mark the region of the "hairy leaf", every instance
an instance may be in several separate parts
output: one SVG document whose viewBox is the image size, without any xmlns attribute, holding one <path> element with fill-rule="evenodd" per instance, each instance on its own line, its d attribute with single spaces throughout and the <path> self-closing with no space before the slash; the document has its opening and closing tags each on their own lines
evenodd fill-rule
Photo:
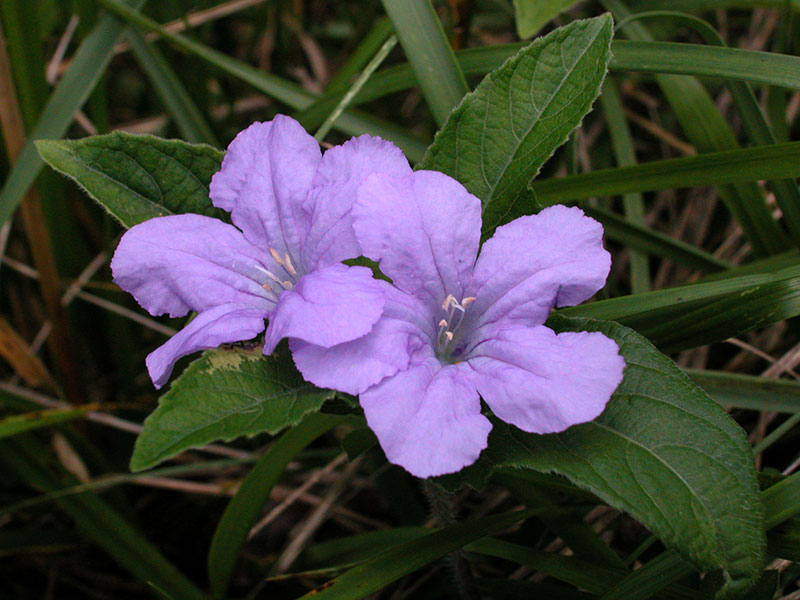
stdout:
<svg viewBox="0 0 800 600">
<path fill-rule="evenodd" d="M 95 136 L 73 141 L 37 141 L 37 147 L 41 155 L 53 168 L 74 180 L 124 226 L 129 227 L 154 217 L 180 213 L 195 213 L 221 218 L 224 214 L 213 206 L 208 198 L 208 187 L 214 173 L 219 170 L 224 153 L 207 145 L 191 144 L 177 140 L 166 140 L 151 136 L 115 132 L 107 135 Z"/>
<path fill-rule="evenodd" d="M 528 434 L 503 423 L 496 422 L 487 449 L 476 464 L 457 475 L 442 479 L 449 488 L 465 481 L 480 486 L 494 467 L 511 467 L 558 473 L 597 495 L 612 506 L 630 513 L 700 570 L 722 569 L 725 577 L 725 593 L 734 594 L 753 584 L 761 572 L 765 542 L 764 525 L 751 449 L 739 426 L 671 361 L 637 333 L 616 323 L 579 319 L 553 318 L 551 322 L 560 331 L 600 331 L 617 342 L 626 361 L 625 377 L 603 413 L 596 421 L 574 426 L 559 434 L 543 435 Z"/>
<path fill-rule="evenodd" d="M 252 350 L 242 349 L 221 349 L 206 352 L 185 369 L 180 377 L 173 382 L 169 391 L 161 397 L 158 408 L 146 419 L 143 430 L 137 440 L 131 461 L 131 469 L 137 471 L 151 467 L 187 449 L 202 446 L 217 440 L 229 441 L 244 435 L 252 436 L 264 432 L 272 434 L 297 423 L 307 414 L 320 408 L 334 392 L 318 389 L 304 381 L 293 367 L 274 357 L 265 357 L 258 348 Z"/>
<path fill-rule="evenodd" d="M 612 36 L 612 21 L 609 14 L 592 19 L 574 22 L 534 41 L 485 78 L 452 113 L 428 150 L 419 167 L 443 172 L 458 180 L 484 204 L 484 222 L 496 225 L 518 200 L 526 195 L 528 186 L 543 164 L 580 123 L 598 95 L 610 61 L 610 44 Z"/>
</svg>

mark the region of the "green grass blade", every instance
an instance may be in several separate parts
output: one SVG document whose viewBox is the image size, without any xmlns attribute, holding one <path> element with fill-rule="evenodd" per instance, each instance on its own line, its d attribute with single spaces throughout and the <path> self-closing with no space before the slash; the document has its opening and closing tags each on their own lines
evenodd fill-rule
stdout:
<svg viewBox="0 0 800 600">
<path fill-rule="evenodd" d="M 391 548 L 378 556 L 354 568 L 302 597 L 317 600 L 357 600 L 381 589 L 396 580 L 474 541 L 535 514 L 534 509 L 501 514 L 456 524 L 407 543 Z"/>
<path fill-rule="evenodd" d="M 800 473 L 796 473 L 763 491 L 761 495 L 767 529 L 771 529 L 790 518 L 800 513 Z"/>
<path fill-rule="evenodd" d="M 33 143 L 36 139 L 59 138 L 64 134 L 72 121 L 75 113 L 90 95 L 112 57 L 113 49 L 124 30 L 125 24 L 111 15 L 103 15 L 90 35 L 86 37 L 76 53 L 71 65 L 47 102 L 39 119 L 0 192 L 0 224 L 4 223 L 11 217 L 22 198 L 44 165 Z M 141 7 L 146 0 L 126 0 L 131 7 Z"/>
<path fill-rule="evenodd" d="M 739 148 L 736 136 L 720 112 L 704 86 L 695 78 L 661 74 L 656 76 L 656 80 L 665 96 L 688 139 L 700 153 L 715 152 Z M 739 224 L 757 256 L 767 256 L 789 248 L 789 242 L 782 229 L 774 219 L 762 191 L 756 183 L 740 182 L 717 187 L 720 198 Z M 622 28 L 630 38 L 644 41 L 652 41 L 653 37 L 641 22 L 635 20 Z M 614 13 L 620 22 L 632 13 L 622 0 L 602 0 L 603 5 Z M 703 46 L 704 51 L 711 48 Z"/>
<path fill-rule="evenodd" d="M 97 544 L 122 567 L 147 584 L 163 592 L 163 596 L 177 600 L 203 600 L 208 597 L 195 586 L 167 560 L 160 553 L 157 548 L 146 539 L 107 504 L 92 493 L 58 499 L 57 504 L 67 513 L 84 536 Z M 19 437 L 1 442 L 6 455 L 13 455 L 14 459 L 7 461 L 8 467 L 12 469 L 31 486 L 42 491 L 52 491 L 63 487 L 62 479 L 75 480 L 65 474 L 60 478 L 49 470 L 49 465 L 44 462 L 48 454 L 33 438 Z"/>
<path fill-rule="evenodd" d="M 730 184 L 768 179 L 790 178 L 800 175 L 800 141 L 702 154 L 694 156 L 650 162 L 632 166 L 599 170 L 566 177 L 535 181 L 532 185 L 538 201 L 545 205 L 591 198 L 638 192 L 719 184 Z"/>
<path fill-rule="evenodd" d="M 603 224 L 606 237 L 620 242 L 633 249 L 643 252 L 670 259 L 689 268 L 699 270 L 703 272 L 716 272 L 730 268 L 729 263 L 687 243 L 672 238 L 643 225 L 636 224 L 626 218 L 604 209 L 586 205 L 582 206 L 583 210 L 589 215 Z"/>
<path fill-rule="evenodd" d="M 672 583 L 693 572 L 693 567 L 683 560 L 678 553 L 669 550 L 650 560 L 644 565 L 618 583 L 614 587 L 602 595 L 601 600 L 646 600 Z"/>
<path fill-rule="evenodd" d="M 636 158 L 633 146 L 633 140 L 623 110 L 622 103 L 616 83 L 612 78 L 606 78 L 600 98 L 618 166 L 627 166 L 636 164 Z M 648 291 L 650 287 L 650 274 L 647 254 L 631 250 L 630 258 L 631 268 L 631 293 L 639 293 Z M 635 225 L 643 226 L 645 212 L 643 199 L 640 193 L 631 193 L 623 196 L 623 205 L 628 221 Z"/>
<path fill-rule="evenodd" d="M 414 73 L 436 122 L 441 127 L 452 110 L 469 90 L 463 74 L 454 56 L 453 51 L 436 14 L 429 0 L 383 0 L 384 8 L 394 24 L 395 31 L 412 66 Z"/>
<path fill-rule="evenodd" d="M 761 145 L 775 144 L 777 140 L 749 84 L 738 79 L 727 80 L 727 84 L 735 104 L 741 116 L 744 127 L 754 144 Z M 800 244 L 800 190 L 794 180 L 777 180 L 769 182 L 782 211 L 785 223 L 796 244 Z M 725 47 L 724 40 L 707 22 L 687 14 L 667 11 L 639 13 L 634 18 L 653 17 L 661 19 L 668 17 L 692 28 L 700 34 L 707 43 L 713 47 Z M 722 62 L 737 64 L 736 52 L 725 57 Z M 760 69 L 753 60 L 749 70 L 759 73 Z M 771 53 L 763 53 L 771 56 Z"/>
<path fill-rule="evenodd" d="M 716 401 L 724 406 L 742 409 L 791 413 L 800 413 L 800 382 L 733 373 L 694 369 L 685 369 L 686 374 Z"/>
<path fill-rule="evenodd" d="M 324 93 L 305 109 L 295 113 L 294 117 L 309 131 L 319 127 L 350 87 L 351 83 L 373 58 L 383 45 L 394 32 L 391 21 L 387 18 L 380 18 L 367 35 L 350 55 L 345 63 L 331 80 Z"/>
<path fill-rule="evenodd" d="M 336 425 L 342 422 L 342 418 L 315 412 L 297 426 L 289 430 L 276 440 L 265 454 L 256 464 L 226 508 L 216 528 L 208 554 L 208 567 L 212 593 L 215 598 L 224 598 L 240 551 L 246 541 L 249 530 L 255 522 L 262 507 L 267 500 L 271 490 L 290 460 L 306 446 Z"/>
<path fill-rule="evenodd" d="M 296 110 L 302 110 L 314 104 L 315 96 L 296 85 L 272 74 L 263 72 L 249 65 L 181 35 L 170 32 L 151 19 L 124 4 L 119 0 L 98 0 L 98 2 L 115 14 L 129 22 L 148 31 L 155 31 L 162 37 L 183 50 L 203 60 L 231 76 L 247 83 L 258 90 Z M 420 160 L 427 145 L 403 129 L 360 112 L 350 110 L 343 113 L 335 123 L 336 128 L 350 135 L 358 135 L 367 133 L 392 141 L 401 148 L 409 159 L 416 162 Z"/>
<path fill-rule="evenodd" d="M 66 422 L 83 417 L 86 413 L 98 410 L 99 404 L 89 404 L 81 406 L 44 410 L 9 416 L 0 420 L 0 439 L 13 436 L 31 430 Z"/>
<path fill-rule="evenodd" d="M 184 140 L 197 143 L 205 143 L 220 148 L 220 144 L 209 125 L 178 77 L 162 55 L 152 43 L 148 42 L 135 29 L 129 29 L 127 37 L 131 45 L 132 51 L 149 78 L 167 111 L 177 125 Z"/>
</svg>

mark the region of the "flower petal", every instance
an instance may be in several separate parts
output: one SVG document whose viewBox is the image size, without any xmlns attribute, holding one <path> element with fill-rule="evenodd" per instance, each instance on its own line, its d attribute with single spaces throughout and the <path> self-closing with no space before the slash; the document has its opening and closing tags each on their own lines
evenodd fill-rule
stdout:
<svg viewBox="0 0 800 600">
<path fill-rule="evenodd" d="M 243 231 L 248 240 L 264 249 L 275 248 L 282 256 L 287 251 L 298 266 L 302 244 L 309 227 L 309 218 L 303 207 L 322 155 L 318 144 L 295 120 L 279 114 L 270 122 L 255 123 L 237 135 L 228 148 L 220 171 L 215 174 L 210 185 L 210 196 L 215 206 L 231 212 L 233 223 Z"/>
<path fill-rule="evenodd" d="M 383 286 L 387 301 L 383 314 L 370 332 L 363 337 L 327 348 L 294 339 L 289 342 L 296 366 L 306 380 L 320 387 L 334 389 L 350 394 L 357 395 L 384 379 L 408 367 L 411 356 L 425 344 L 430 345 L 433 327 L 426 331 L 420 327 L 434 323 L 432 318 L 424 319 L 426 309 L 415 297 L 407 295 L 385 282 L 379 282 Z"/>
<path fill-rule="evenodd" d="M 250 307 L 236 304 L 224 304 L 199 313 L 193 320 L 164 344 L 149 354 L 146 360 L 148 371 L 156 388 L 161 388 L 168 380 L 176 362 L 182 357 L 200 350 L 218 347 L 220 344 L 248 340 L 254 337 L 264 330 L 264 326 L 267 315 L 265 311 Z"/>
<path fill-rule="evenodd" d="M 369 333 L 382 314 L 385 304 L 384 294 L 378 280 L 373 279 L 371 270 L 364 267 L 349 267 L 338 263 L 315 271 L 300 278 L 294 289 L 285 291 L 279 296 L 277 306 L 271 315 L 265 338 L 264 353 L 271 354 L 279 341 L 285 337 L 296 338 L 317 345 L 329 347 L 359 338 Z"/>
<path fill-rule="evenodd" d="M 598 332 L 566 332 L 557 334 L 545 326 L 530 327 L 511 326 L 498 328 L 473 350 L 467 363 L 473 371 L 471 378 L 481 395 L 497 417 L 527 432 L 544 434 L 562 431 L 573 425 L 589 421 L 601 414 L 613 392 L 622 380 L 625 363 L 615 342 Z"/>
<path fill-rule="evenodd" d="M 403 467 L 413 475 L 424 478 L 455 472 L 475 462 L 486 445 L 491 424 L 481 413 L 479 397 L 464 371 L 464 365 L 450 365 L 443 367 L 430 351 L 423 351 L 416 356 L 408 369 L 388 378 L 360 395 L 360 399 L 368 424 L 376 435 L 389 461 Z"/>
<path fill-rule="evenodd" d="M 258 269 L 263 252 L 248 242 L 239 230 L 214 218 L 191 214 L 154 218 L 134 226 L 124 234 L 115 252 L 111 265 L 114 282 L 135 297 L 141 306 L 153 315 L 168 314 L 172 317 L 185 315 L 191 310 L 201 312 L 225 303 L 239 303 L 267 310 L 275 303 L 261 285 Z"/>
<path fill-rule="evenodd" d="M 352 229 L 351 209 L 355 201 L 358 188 L 371 173 L 383 173 L 398 177 L 408 175 L 412 172 L 402 152 L 393 144 L 380 138 L 363 135 L 348 141 L 325 152 L 319 165 L 312 190 L 304 207 L 311 216 L 311 226 L 303 249 L 305 262 L 309 269 L 330 264 L 361 255 L 361 251 Z"/>
<path fill-rule="evenodd" d="M 611 260 L 602 243 L 603 227 L 596 221 L 588 217 L 579 209 L 557 205 L 544 209 L 538 214 L 519 218 L 497 229 L 494 236 L 484 244 L 475 267 L 475 278 L 468 294 L 477 298 L 470 310 L 470 322 L 480 325 L 503 319 L 528 325 L 540 325 L 544 322 L 553 306 L 571 306 L 586 300 L 603 287 L 610 268 Z"/>
<path fill-rule="evenodd" d="M 353 213 L 356 236 L 366 256 L 379 261 L 383 272 L 390 277 L 399 288 L 409 293 L 426 297 L 432 305 L 438 305 L 450 294 L 461 300 L 475 260 L 479 244 L 481 223 L 481 202 L 455 180 L 441 173 L 430 171 L 419 171 L 408 177 L 396 178 L 383 175 L 371 175 L 360 188 Z"/>
</svg>

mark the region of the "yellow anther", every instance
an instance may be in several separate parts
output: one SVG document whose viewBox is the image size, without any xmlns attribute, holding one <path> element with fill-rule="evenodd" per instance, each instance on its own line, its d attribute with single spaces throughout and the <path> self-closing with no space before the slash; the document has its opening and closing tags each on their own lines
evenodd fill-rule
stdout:
<svg viewBox="0 0 800 600">
<path fill-rule="evenodd" d="M 447 322 L 445 319 L 441 319 L 439 323 L 438 324 L 439 327 L 442 327 L 446 328 L 448 327 L 448 323 Z"/>
<path fill-rule="evenodd" d="M 448 342 L 452 341 L 454 334 L 450 331 L 446 331 L 445 334 L 448 340 Z"/>
<path fill-rule="evenodd" d="M 476 300 L 476 298 L 474 297 L 467 297 L 463 299 L 461 303 L 462 307 L 466 308 L 469 304 Z"/>
<path fill-rule="evenodd" d="M 283 265 L 289 274 L 293 277 L 297 276 L 297 273 L 293 265 L 290 257 L 287 252 L 284 257 L 284 261 Z"/>
<path fill-rule="evenodd" d="M 448 295 L 444 300 L 442 304 L 442 309 L 447 310 L 451 305 L 452 304 L 457 304 L 457 302 L 453 294 L 448 294 Z"/>
<path fill-rule="evenodd" d="M 274 248 L 270 247 L 269 250 L 271 256 L 276 263 L 282 266 L 284 265 L 283 260 L 278 253 Z"/>
</svg>

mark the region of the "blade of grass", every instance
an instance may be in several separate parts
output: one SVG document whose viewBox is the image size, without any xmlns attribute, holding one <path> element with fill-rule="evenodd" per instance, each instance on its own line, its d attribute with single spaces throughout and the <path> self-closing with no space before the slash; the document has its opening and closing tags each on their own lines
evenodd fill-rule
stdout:
<svg viewBox="0 0 800 600">
<path fill-rule="evenodd" d="M 378 556 L 348 571 L 302 597 L 303 599 L 326 600 L 354 600 L 366 597 L 405 575 L 411 573 L 436 560 L 474 541 L 499 530 L 504 529 L 519 521 L 536 514 L 536 508 L 495 515 L 453 525 L 420 538 L 391 548 Z"/>
<path fill-rule="evenodd" d="M 202 600 L 208 598 L 167 560 L 160 553 L 155 547 L 106 503 L 90 492 L 76 496 L 62 498 L 57 501 L 62 510 L 67 513 L 84 536 L 97 544 L 122 567 L 147 584 L 161 591 L 163 596 L 177 600 Z M 46 492 L 62 488 L 65 481 L 75 481 L 71 475 L 66 474 L 60 464 L 49 465 L 46 460 L 49 455 L 33 438 L 19 436 L 0 443 L 0 451 L 7 466 L 32 487 Z M 59 466 L 60 476 L 51 472 L 50 467 Z"/>
<path fill-rule="evenodd" d="M 66 422 L 83 417 L 86 413 L 98 410 L 101 405 L 94 403 L 74 407 L 51 409 L 26 413 L 19 415 L 12 415 L 0 420 L 0 439 L 13 436 L 31 430 Z"/>
<path fill-rule="evenodd" d="M 642 225 L 635 224 L 628 219 L 604 209 L 581 204 L 581 206 L 586 214 L 599 221 L 604 227 L 604 233 L 609 239 L 613 239 L 639 251 L 670 259 L 692 269 L 697 269 L 703 272 L 716 272 L 729 268 L 730 264 L 709 253 L 684 242 L 675 239 Z"/>
<path fill-rule="evenodd" d="M 788 413 L 800 413 L 800 382 L 733 373 L 694 369 L 685 369 L 686 374 L 718 403 L 728 407 L 761 411 L 772 411 Z"/>
<path fill-rule="evenodd" d="M 616 160 L 619 166 L 628 166 L 636 163 L 636 158 L 633 146 L 633 140 L 624 115 L 622 104 L 616 82 L 612 77 L 607 77 L 600 98 L 609 131 Z M 636 251 L 630 250 L 631 274 L 631 293 L 640 293 L 650 290 L 650 275 L 647 255 Z M 643 226 L 645 212 L 643 199 L 640 193 L 632 193 L 623 195 L 623 205 L 628 221 L 635 225 Z"/>
<path fill-rule="evenodd" d="M 800 173 L 800 142 L 784 143 L 701 154 L 694 156 L 650 162 L 633 166 L 605 169 L 565 177 L 534 181 L 532 185 L 537 201 L 545 205 L 591 198 L 638 192 L 654 191 L 664 189 L 747 182 L 769 179 L 797 177 Z"/>
<path fill-rule="evenodd" d="M 777 140 L 748 82 L 733 79 L 726 82 L 741 117 L 744 127 L 752 141 L 757 145 L 775 144 Z M 794 180 L 776 180 L 768 183 L 775 193 L 776 199 L 782 211 L 785 223 L 796 245 L 800 245 L 800 190 Z M 706 21 L 683 13 L 668 11 L 658 11 L 632 15 L 629 19 L 655 18 L 662 19 L 666 17 L 676 20 L 682 24 L 690 27 L 700 34 L 707 44 L 718 47 L 725 47 L 724 39 Z M 728 61 L 733 62 L 733 55 L 729 55 Z"/>
<path fill-rule="evenodd" d="M 720 112 L 704 86 L 695 78 L 658 74 L 655 78 L 688 139 L 700 153 L 705 153 L 735 149 L 739 147 L 736 136 Z M 762 191 L 755 183 L 740 182 L 727 185 L 717 185 L 718 195 L 741 227 L 744 234 L 751 244 L 755 255 L 764 257 L 789 248 L 789 242 L 783 230 L 773 218 Z M 622 29 L 627 36 L 637 40 L 652 41 L 654 37 L 640 21 L 627 23 Z M 623 0 L 602 0 L 602 4 L 615 15 L 619 22 L 627 18 L 632 14 Z"/>
<path fill-rule="evenodd" d="M 326 119 L 315 134 L 315 139 L 321 142 L 328 134 L 336 121 L 348 106 L 356 94 L 385 59 L 397 43 L 397 37 L 392 34 L 381 47 L 340 101 L 336 107 Z"/>
<path fill-rule="evenodd" d="M 231 76 L 241 80 L 269 96 L 296 110 L 302 110 L 314 104 L 315 96 L 296 85 L 272 74 L 262 72 L 246 63 L 242 62 L 181 35 L 169 32 L 156 22 L 126 5 L 119 0 L 96 0 L 102 5 L 115 14 L 134 25 L 148 31 L 153 31 L 179 48 L 205 61 Z M 392 141 L 402 149 L 410 160 L 418 161 L 424 153 L 426 144 L 403 129 L 363 113 L 350 110 L 342 114 L 335 124 L 336 128 L 350 135 L 359 135 L 365 133 L 385 138 Z"/>
<path fill-rule="evenodd" d="M 454 56 L 453 51 L 430 1 L 431 0 L 383 0 L 383 5 L 392 22 L 430 109 L 438 126 L 442 126 L 452 110 L 469 90 L 463 74 Z"/>
<path fill-rule="evenodd" d="M 668 550 L 651 559 L 640 568 L 621 580 L 612 588 L 602 595 L 601 600 L 645 600 L 651 597 L 669 585 L 694 572 L 694 568 L 682 559 L 678 553 Z"/>
<path fill-rule="evenodd" d="M 343 418 L 319 413 L 313 413 L 297 426 L 290 429 L 280 436 L 256 464 L 226 508 L 215 530 L 208 554 L 208 568 L 213 598 L 225 597 L 233 571 L 241 550 L 247 539 L 248 533 L 255 522 L 262 507 L 268 498 L 272 488 L 283 472 L 286 466 L 303 448 L 341 422 Z"/>
<path fill-rule="evenodd" d="M 300 122 L 308 131 L 313 130 L 319 127 L 337 103 L 341 101 L 342 94 L 346 93 L 355 77 L 361 72 L 393 33 L 393 27 L 391 21 L 385 17 L 378 20 L 367 35 L 350 55 L 345 63 L 331 80 L 324 93 L 305 109 L 294 114 L 294 118 Z"/>
<path fill-rule="evenodd" d="M 763 491 L 761 495 L 765 516 L 765 522 L 767 529 L 771 529 L 792 517 L 800 513 L 800 473 L 796 473 Z"/>
<path fill-rule="evenodd" d="M 35 127 L 31 132 L 14 166 L 0 191 L 0 224 L 5 223 L 11 216 L 44 164 L 33 143 L 36 139 L 60 138 L 68 128 L 76 111 L 85 102 L 110 61 L 114 47 L 126 25 L 114 16 L 106 14 L 101 17 L 91 34 L 86 37 L 77 51 L 70 67 L 48 100 Z M 145 0 L 124 0 L 131 6 L 138 8 L 144 4 Z"/>
<path fill-rule="evenodd" d="M 206 143 L 219 148 L 220 144 L 209 125 L 178 77 L 158 50 L 152 43 L 148 42 L 135 29 L 128 29 L 127 37 L 136 58 L 146 73 L 163 103 L 168 113 L 172 117 L 181 133 L 182 138 L 189 142 Z"/>
</svg>

